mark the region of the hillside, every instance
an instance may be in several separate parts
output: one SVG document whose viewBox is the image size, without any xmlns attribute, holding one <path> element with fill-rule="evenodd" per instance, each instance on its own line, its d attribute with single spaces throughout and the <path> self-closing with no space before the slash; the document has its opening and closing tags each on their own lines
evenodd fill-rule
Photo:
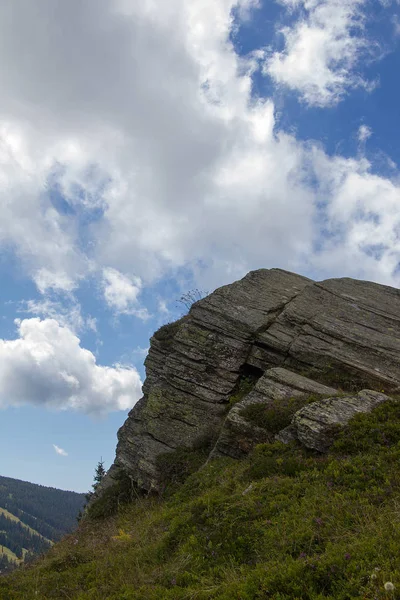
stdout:
<svg viewBox="0 0 400 600">
<path fill-rule="evenodd" d="M 261 269 L 195 303 L 184 318 L 160 328 L 151 339 L 142 398 L 133 408 L 119 431 L 115 462 L 99 485 L 77 530 L 56 544 L 44 557 L 0 580 L 0 598 L 7 600 L 54 599 L 89 600 L 373 600 L 400 596 L 400 290 L 350 278 L 316 282 L 279 269 Z"/>
<path fill-rule="evenodd" d="M 43 486 L 6 477 L 0 477 L 0 570 L 3 571 L 46 551 L 57 541 L 76 526 L 76 517 L 84 503 L 85 495 Z"/>
<path fill-rule="evenodd" d="M 368 414 L 359 414 L 341 435 L 327 456 L 302 448 L 294 442 L 286 446 L 282 443 L 262 444 L 245 459 L 218 458 L 180 484 L 179 479 L 201 462 L 201 451 L 176 456 L 165 475 L 170 480 L 163 497 L 140 497 L 120 508 L 116 516 L 86 520 L 75 533 L 58 544 L 32 567 L 20 570 L 0 580 L 0 597 L 4 600 L 56 599 L 111 600 L 359 600 L 399 598 L 400 574 L 400 404 L 391 401 Z M 396 586 L 394 593 L 385 591 L 384 584 L 389 582 Z"/>
</svg>

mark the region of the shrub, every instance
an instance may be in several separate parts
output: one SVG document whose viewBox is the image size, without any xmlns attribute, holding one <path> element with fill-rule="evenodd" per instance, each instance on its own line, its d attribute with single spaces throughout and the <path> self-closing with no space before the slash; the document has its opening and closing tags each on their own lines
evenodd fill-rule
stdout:
<svg viewBox="0 0 400 600">
<path fill-rule="evenodd" d="M 363 451 L 379 450 L 383 447 L 390 447 L 400 442 L 400 402 L 395 399 L 391 399 L 383 403 L 369 413 L 360 413 L 354 416 L 349 425 L 340 431 L 337 439 L 331 449 L 331 453 L 335 453 L 356 454 Z"/>
<path fill-rule="evenodd" d="M 184 482 L 191 474 L 195 472 L 203 465 L 207 458 L 209 453 L 208 448 L 208 437 L 207 440 L 207 448 L 202 447 L 202 441 L 200 441 L 196 449 L 178 448 L 174 451 L 161 454 L 157 457 L 156 465 L 160 475 L 161 492 L 165 493 L 170 493 L 177 487 L 176 486 Z"/>
<path fill-rule="evenodd" d="M 177 302 L 181 304 L 185 307 L 188 312 L 192 305 L 208 295 L 210 293 L 207 291 L 196 289 L 189 290 L 189 291 L 183 294 Z"/>
<path fill-rule="evenodd" d="M 301 448 L 295 441 L 288 444 L 284 444 L 280 442 L 258 444 L 249 458 L 249 466 L 244 475 L 245 479 L 249 481 L 279 475 L 294 477 L 302 471 L 308 469 L 313 462 L 313 457 L 316 453 L 311 452 Z"/>
<path fill-rule="evenodd" d="M 289 425 L 294 414 L 301 408 L 306 405 L 321 399 L 323 395 L 308 395 L 310 396 L 294 397 L 284 400 L 277 400 L 267 404 L 260 403 L 247 406 L 241 410 L 240 414 L 249 421 L 260 427 L 261 427 L 272 433 L 277 433 Z"/>
<path fill-rule="evenodd" d="M 92 519 L 103 519 L 116 513 L 121 505 L 131 502 L 138 496 L 139 491 L 133 483 L 125 471 L 121 470 L 115 478 L 116 482 L 115 484 L 108 487 L 101 493 L 100 497 L 94 500 L 87 508 L 87 516 Z"/>
<path fill-rule="evenodd" d="M 158 330 L 154 332 L 153 337 L 157 340 L 161 342 L 167 342 L 172 340 L 176 334 L 181 324 L 183 324 L 188 317 L 184 316 L 183 317 L 173 322 L 165 324 L 166 325 L 161 326 Z"/>
</svg>

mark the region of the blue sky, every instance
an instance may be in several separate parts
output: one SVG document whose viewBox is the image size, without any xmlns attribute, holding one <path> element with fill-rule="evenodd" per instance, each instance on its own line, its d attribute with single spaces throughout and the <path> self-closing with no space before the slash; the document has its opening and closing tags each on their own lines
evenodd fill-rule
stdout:
<svg viewBox="0 0 400 600">
<path fill-rule="evenodd" d="M 66 489 L 88 491 L 100 456 L 108 468 L 114 459 L 117 431 L 140 396 L 145 373 L 143 363 L 153 330 L 183 314 L 180 295 L 194 288 L 209 291 L 244 276 L 250 269 L 280 267 L 318 279 L 347 275 L 400 287 L 400 153 L 398 137 L 400 126 L 400 2 L 396 0 L 174 0 L 169 1 L 95 0 L 29 3 L 17 0 L 0 4 L 1 73 L 0 122 L 0 369 L 1 451 L 0 474 Z"/>
</svg>

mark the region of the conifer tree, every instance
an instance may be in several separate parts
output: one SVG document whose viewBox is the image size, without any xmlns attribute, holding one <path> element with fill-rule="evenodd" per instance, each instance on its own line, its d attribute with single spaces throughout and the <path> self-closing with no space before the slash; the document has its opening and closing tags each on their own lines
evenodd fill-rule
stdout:
<svg viewBox="0 0 400 600">
<path fill-rule="evenodd" d="M 101 457 L 101 459 L 97 465 L 95 472 L 94 480 L 94 484 L 92 485 L 93 489 L 94 493 L 95 492 L 103 479 L 106 473 L 106 471 L 104 467 L 104 462 Z"/>
<path fill-rule="evenodd" d="M 85 496 L 86 502 L 83 508 L 83 511 L 89 503 L 95 492 L 102 481 L 106 473 L 106 469 L 104 467 L 104 462 L 101 456 L 101 458 L 97 465 L 95 470 L 94 481 L 92 485 L 92 489 Z M 79 511 L 77 518 L 78 523 L 80 521 L 83 515 L 82 511 Z"/>
</svg>

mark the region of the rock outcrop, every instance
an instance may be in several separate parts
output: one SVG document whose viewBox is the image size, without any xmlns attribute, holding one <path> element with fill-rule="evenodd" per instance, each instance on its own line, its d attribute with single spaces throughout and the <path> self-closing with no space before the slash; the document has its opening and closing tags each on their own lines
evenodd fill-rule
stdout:
<svg viewBox="0 0 400 600">
<path fill-rule="evenodd" d="M 266 411 L 273 410 L 278 405 L 287 406 L 287 402 L 293 399 L 305 399 L 311 396 L 316 397 L 333 397 L 339 394 L 338 390 L 331 388 L 282 368 L 271 368 L 255 384 L 254 389 L 232 407 L 226 418 L 215 446 L 211 453 L 211 457 L 225 455 L 234 458 L 243 458 L 257 443 L 273 442 L 276 438 L 276 432 L 249 419 L 244 416 L 248 407 L 260 407 Z M 286 441 L 287 432 L 282 435 L 281 441 Z M 291 434 L 287 441 L 298 436 Z"/>
<path fill-rule="evenodd" d="M 361 390 L 356 396 L 332 397 L 313 402 L 305 406 L 295 413 L 289 426 L 276 435 L 275 439 L 287 443 L 295 438 L 306 447 L 323 452 L 328 451 L 334 440 L 337 429 L 347 424 L 354 415 L 371 411 L 390 398 L 386 395 L 372 390 Z"/>
<path fill-rule="evenodd" d="M 122 469 L 145 491 L 157 490 L 159 486 L 157 456 L 180 447 L 191 448 L 209 443 L 213 456 L 224 454 L 235 457 L 243 456 L 256 444 L 276 436 L 284 442 L 293 439 L 324 452 L 331 442 L 332 425 L 344 425 L 356 411 L 370 410 L 387 397 L 367 390 L 394 392 L 400 387 L 400 290 L 368 282 L 349 279 L 333 279 L 317 283 L 304 277 L 278 269 L 251 271 L 242 280 L 218 289 L 193 305 L 187 316 L 163 327 L 154 334 L 145 364 L 147 377 L 143 387 L 144 396 L 134 407 L 119 432 L 116 459 L 104 485 L 110 485 L 114 476 Z M 308 403 L 295 413 L 290 425 L 274 436 L 267 429 L 247 420 L 241 413 L 246 406 L 302 398 L 307 399 L 311 394 L 317 397 L 312 405 Z M 243 382 L 255 386 L 233 406 L 232 401 L 243 387 Z"/>
</svg>

